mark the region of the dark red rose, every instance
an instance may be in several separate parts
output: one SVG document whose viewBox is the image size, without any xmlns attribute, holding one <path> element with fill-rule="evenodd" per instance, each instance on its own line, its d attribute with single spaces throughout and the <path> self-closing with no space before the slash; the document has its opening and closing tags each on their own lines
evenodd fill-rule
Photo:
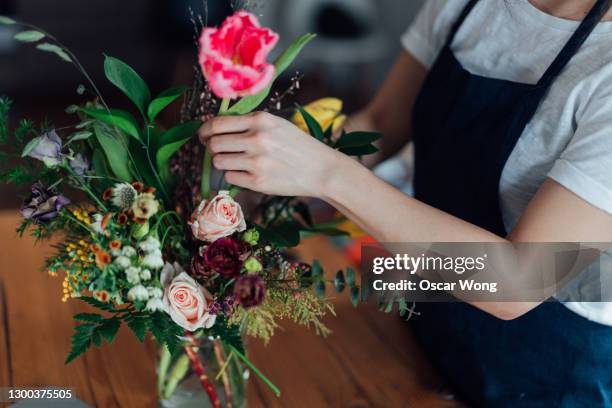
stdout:
<svg viewBox="0 0 612 408">
<path fill-rule="evenodd" d="M 264 281 L 259 274 L 242 275 L 236 282 L 234 286 L 234 298 L 245 308 L 249 308 L 261 304 L 264 298 L 266 290 Z"/>
<path fill-rule="evenodd" d="M 197 277 L 205 278 L 209 278 L 214 272 L 205 264 L 204 257 L 198 254 L 192 258 L 190 267 L 191 267 L 192 276 Z"/>
<path fill-rule="evenodd" d="M 219 238 L 204 249 L 203 254 L 203 262 L 205 267 L 214 271 L 227 278 L 231 278 L 235 277 L 239 274 L 243 264 L 241 257 L 241 246 L 234 240 L 230 238 Z"/>
</svg>

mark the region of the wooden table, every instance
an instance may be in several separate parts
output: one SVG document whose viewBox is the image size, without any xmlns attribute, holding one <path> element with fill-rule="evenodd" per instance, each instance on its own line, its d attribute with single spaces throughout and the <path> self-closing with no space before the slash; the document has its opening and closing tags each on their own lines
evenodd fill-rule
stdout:
<svg viewBox="0 0 612 408">
<path fill-rule="evenodd" d="M 35 245 L 30 238 L 18 239 L 14 231 L 19 219 L 16 212 L 0 212 L 0 386 L 53 386 L 74 388 L 79 399 L 95 407 L 157 407 L 154 361 L 155 350 L 152 341 L 142 345 L 123 327 L 114 345 L 90 350 L 84 357 L 65 367 L 63 362 L 69 350 L 73 324 L 72 315 L 85 309 L 79 301 L 61 302 L 61 278 L 53 278 L 39 270 L 50 250 L 47 245 Z M 267 347 L 255 340 L 249 342 L 250 358 L 283 392 L 279 399 L 257 378 L 251 377 L 249 395 L 249 407 L 356 407 L 457 406 L 437 396 L 433 390 L 439 389 L 440 383 L 421 354 L 409 329 L 395 314 L 388 315 L 380 312 L 372 305 L 363 305 L 356 309 L 351 306 L 345 294 L 335 299 L 337 318 L 329 317 L 326 322 L 334 333 L 324 340 L 308 330 L 286 322 Z M 320 259 L 327 270 L 334 271 L 345 266 L 348 261 L 323 238 L 315 238 L 307 241 L 299 250 L 305 260 Z"/>
</svg>

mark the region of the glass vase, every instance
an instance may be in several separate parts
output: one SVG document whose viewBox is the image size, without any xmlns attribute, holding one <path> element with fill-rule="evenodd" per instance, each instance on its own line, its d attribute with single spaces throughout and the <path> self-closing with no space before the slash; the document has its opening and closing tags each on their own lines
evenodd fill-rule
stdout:
<svg viewBox="0 0 612 408">
<path fill-rule="evenodd" d="M 243 367 L 238 358 L 228 358 L 230 354 L 220 341 L 206 338 L 193 339 L 193 345 L 189 350 L 185 349 L 171 356 L 165 347 L 160 350 L 157 369 L 158 381 L 159 406 L 165 408 L 215 408 L 213 401 L 217 399 L 220 407 L 233 408 L 246 408 L 247 404 L 246 394 L 249 371 Z"/>
</svg>

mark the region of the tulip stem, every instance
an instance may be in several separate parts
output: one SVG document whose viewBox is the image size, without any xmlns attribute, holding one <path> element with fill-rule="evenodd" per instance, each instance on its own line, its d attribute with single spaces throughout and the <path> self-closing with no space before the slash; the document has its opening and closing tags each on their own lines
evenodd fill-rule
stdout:
<svg viewBox="0 0 612 408">
<path fill-rule="evenodd" d="M 208 149 L 206 149 L 204 155 L 202 167 L 201 186 L 201 195 L 202 199 L 207 199 L 211 193 L 210 188 L 211 190 L 210 180 L 212 168 L 212 157 L 210 154 Z M 218 112 L 218 116 L 222 116 L 226 113 L 229 108 L 230 102 L 230 98 L 224 98 L 221 102 L 221 104 Z"/>
</svg>

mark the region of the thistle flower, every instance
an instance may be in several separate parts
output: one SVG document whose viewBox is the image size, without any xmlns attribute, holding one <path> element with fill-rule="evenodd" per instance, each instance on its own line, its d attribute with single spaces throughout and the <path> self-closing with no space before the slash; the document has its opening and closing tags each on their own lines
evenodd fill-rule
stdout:
<svg viewBox="0 0 612 408">
<path fill-rule="evenodd" d="M 135 188 L 131 184 L 125 183 L 119 183 L 114 186 L 112 190 L 112 194 L 111 203 L 118 208 L 122 210 L 126 210 L 131 208 L 135 201 L 138 194 Z"/>
<path fill-rule="evenodd" d="M 159 208 L 159 203 L 155 198 L 154 194 L 150 193 L 140 193 L 136 198 L 131 207 L 135 217 L 139 219 L 147 220 L 158 212 Z"/>
<path fill-rule="evenodd" d="M 149 299 L 149 295 L 147 290 L 144 286 L 140 285 L 136 285 L 128 291 L 128 298 L 132 301 L 145 301 Z"/>
</svg>

